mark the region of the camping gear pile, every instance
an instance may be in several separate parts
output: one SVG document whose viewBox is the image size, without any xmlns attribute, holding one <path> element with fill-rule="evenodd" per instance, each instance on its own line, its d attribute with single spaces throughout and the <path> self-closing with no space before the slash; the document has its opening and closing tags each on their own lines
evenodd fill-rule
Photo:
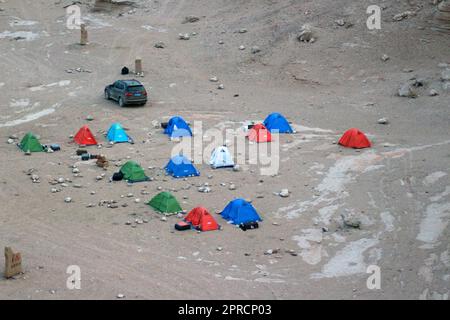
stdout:
<svg viewBox="0 0 450 320">
<path fill-rule="evenodd" d="M 237 226 L 244 231 L 258 228 L 262 219 L 251 203 L 241 198 L 237 198 L 229 202 L 220 213 L 221 217 L 230 224 Z M 251 123 L 248 127 L 247 137 L 249 141 L 259 143 L 271 143 L 273 134 L 290 134 L 295 132 L 284 116 L 278 113 L 272 113 L 267 116 L 263 123 Z M 221 227 L 206 208 L 200 206 L 192 209 L 182 220 L 175 224 L 175 229 L 180 231 L 193 229 L 199 231 L 212 231 L 221 229 Z M 200 172 L 196 169 L 191 160 L 181 154 L 171 158 L 164 168 L 166 174 L 176 178 L 182 178 L 199 176 Z M 184 213 L 177 199 L 169 192 L 160 192 L 146 203 L 160 214 L 167 216 Z M 128 183 L 146 182 L 150 180 L 141 165 L 134 161 L 128 161 L 112 176 L 111 181 L 119 181 L 124 180 Z M 185 137 L 191 137 L 193 133 L 187 122 L 182 117 L 174 116 L 166 123 L 160 124 L 170 139 Z M 371 143 L 364 133 L 356 128 L 351 128 L 344 133 L 338 142 L 341 146 L 358 149 L 371 147 Z M 33 133 L 28 132 L 17 146 L 26 153 L 36 152 L 55 151 L 60 149 L 59 145 L 53 143 L 49 146 L 43 145 Z M 214 169 L 235 167 L 232 155 L 224 144 L 215 148 L 211 154 L 209 165 Z M 113 123 L 105 135 L 109 143 L 133 143 L 133 139 L 129 136 L 120 123 Z M 83 125 L 72 139 L 79 146 L 89 146 L 98 145 L 97 140 L 87 125 Z M 109 162 L 104 155 L 92 155 L 85 149 L 79 149 L 75 152 L 84 161 L 96 159 L 96 165 L 104 169 L 108 168 Z"/>
<path fill-rule="evenodd" d="M 105 168 L 104 169 L 108 167 L 109 166 L 109 162 L 106 158 L 106 156 L 102 155 L 101 155 L 97 156 L 97 158 L 96 165 L 101 168 Z"/>
</svg>

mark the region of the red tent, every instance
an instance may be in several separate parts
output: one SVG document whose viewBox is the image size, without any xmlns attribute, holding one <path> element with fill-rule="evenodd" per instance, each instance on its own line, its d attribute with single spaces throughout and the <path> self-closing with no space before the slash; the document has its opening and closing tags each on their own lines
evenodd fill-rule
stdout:
<svg viewBox="0 0 450 320">
<path fill-rule="evenodd" d="M 94 136 L 90 130 L 87 125 L 86 125 L 81 128 L 80 129 L 76 135 L 75 134 L 74 140 L 77 144 L 82 145 L 97 145 L 97 141 L 96 141 Z"/>
<path fill-rule="evenodd" d="M 262 142 L 271 142 L 272 140 L 270 131 L 262 124 L 258 123 L 251 128 L 248 135 L 248 139 L 251 141 Z"/>
<path fill-rule="evenodd" d="M 366 148 L 371 147 L 371 143 L 363 132 L 356 128 L 352 128 L 348 130 L 347 130 L 339 140 L 339 144 L 345 147 L 354 148 Z"/>
<path fill-rule="evenodd" d="M 185 221 L 190 223 L 196 228 L 202 231 L 207 231 L 216 230 L 220 227 L 219 226 L 211 214 L 205 208 L 201 207 L 197 207 L 193 209 L 186 215 Z"/>
</svg>

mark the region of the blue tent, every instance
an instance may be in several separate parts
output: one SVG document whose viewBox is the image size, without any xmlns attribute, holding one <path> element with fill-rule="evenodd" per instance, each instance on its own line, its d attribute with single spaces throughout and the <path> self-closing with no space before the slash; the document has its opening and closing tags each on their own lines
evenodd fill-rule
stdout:
<svg viewBox="0 0 450 320">
<path fill-rule="evenodd" d="M 169 135 L 169 137 L 173 138 L 187 136 L 192 136 L 192 132 L 189 126 L 186 122 L 182 117 L 175 116 L 170 119 L 167 126 L 164 131 L 164 133 Z"/>
<path fill-rule="evenodd" d="M 278 131 L 278 133 L 293 133 L 293 130 L 288 122 L 284 116 L 279 113 L 270 113 L 264 121 L 264 126 L 270 131 Z"/>
<path fill-rule="evenodd" d="M 243 199 L 238 198 L 230 202 L 224 209 L 221 213 L 222 217 L 226 220 L 236 225 L 249 222 L 262 221 L 262 220 L 252 205 L 248 202 Z"/>
<path fill-rule="evenodd" d="M 117 123 L 113 123 L 108 131 L 107 136 L 108 141 L 115 142 L 115 143 L 126 142 L 130 142 L 131 140 L 121 125 L 122 124 Z"/>
<path fill-rule="evenodd" d="M 178 156 L 173 157 L 166 166 L 165 169 L 168 174 L 174 176 L 172 177 L 179 178 L 193 176 L 199 176 L 200 174 L 198 170 L 194 167 L 190 160 L 185 157 L 181 155 L 176 155 Z"/>
</svg>

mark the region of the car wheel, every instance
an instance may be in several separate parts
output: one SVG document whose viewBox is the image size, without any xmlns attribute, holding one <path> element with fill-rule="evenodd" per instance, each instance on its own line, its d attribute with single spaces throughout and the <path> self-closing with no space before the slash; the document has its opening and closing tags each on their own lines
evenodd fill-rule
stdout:
<svg viewBox="0 0 450 320">
<path fill-rule="evenodd" d="M 123 98 L 121 97 L 120 96 L 118 102 L 120 107 L 124 107 L 125 103 L 124 105 Z"/>
<path fill-rule="evenodd" d="M 104 95 L 105 95 L 105 99 L 110 100 L 110 98 L 111 100 L 110 95 L 108 90 L 105 90 Z"/>
</svg>

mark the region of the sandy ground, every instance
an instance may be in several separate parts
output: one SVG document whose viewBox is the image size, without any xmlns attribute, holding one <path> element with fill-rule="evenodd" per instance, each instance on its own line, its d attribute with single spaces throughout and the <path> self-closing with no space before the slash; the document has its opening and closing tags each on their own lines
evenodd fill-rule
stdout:
<svg viewBox="0 0 450 320">
<path fill-rule="evenodd" d="M 391 21 L 394 15 L 412 8 L 407 1 L 384 2 L 382 30 L 370 31 L 366 28 L 366 8 L 372 1 L 329 0 L 309 1 L 205 1 L 138 1 L 136 8 L 119 6 L 94 11 L 91 3 L 82 1 L 82 18 L 88 25 L 90 45 L 78 46 L 79 31 L 66 29 L 65 7 L 72 1 L 1 0 L 0 5 L 0 152 L 1 176 L 0 247 L 11 246 L 23 254 L 25 274 L 10 280 L 0 279 L 0 299 L 115 299 L 119 293 L 130 299 L 448 299 L 450 283 L 449 220 L 450 210 L 450 132 L 449 91 L 445 91 L 439 75 L 450 62 L 450 36 L 430 30 L 430 22 L 433 6 L 426 1 L 417 15 L 398 22 Z M 283 113 L 293 124 L 298 133 L 280 136 L 280 167 L 277 176 L 262 175 L 257 165 L 243 165 L 240 172 L 210 169 L 206 163 L 197 166 L 202 175 L 185 181 L 165 177 L 161 170 L 176 145 L 151 124 L 179 114 L 192 123 L 201 120 L 204 128 L 239 128 L 243 120 L 261 120 L 272 111 Z M 157 187 L 172 191 L 186 211 L 200 204 L 214 213 L 236 197 L 249 198 L 264 220 L 258 230 L 244 232 L 215 215 L 224 230 L 204 233 L 172 231 L 177 216 L 164 221 L 144 203 L 157 193 Z M 145 77 L 140 79 L 149 91 L 150 101 L 145 107 L 121 108 L 103 98 L 103 87 L 119 78 L 122 65 L 132 68 L 135 57 L 143 58 Z M 92 162 L 81 162 L 69 137 L 87 123 L 105 147 L 92 153 L 104 153 L 113 164 L 105 173 Z M 107 179 L 128 157 L 142 164 L 154 181 L 129 186 L 125 183 L 110 183 Z M 42 143 L 60 143 L 61 152 L 25 155 L 13 144 L 5 143 L 11 134 L 21 136 L 30 130 L 39 135 Z M 373 142 L 373 148 L 359 151 L 341 148 L 334 143 L 350 126 L 364 130 Z M 101 134 L 116 120 L 128 128 L 136 143 L 108 146 Z M 398 87 L 415 75 L 426 80 L 416 99 L 396 97 Z M 67 290 L 67 266 L 80 265 L 82 290 Z M 368 265 L 378 265 L 381 270 L 381 289 L 369 290 L 366 285 Z M 301 43 L 295 38 L 304 23 L 310 23 L 317 35 L 316 43 Z M 359 229 L 343 228 L 341 214 L 353 214 L 362 222 Z M 61 176 L 71 180 L 59 193 L 51 193 L 50 181 Z M 116 210 L 102 206 L 87 208 L 87 204 L 114 199 L 120 204 Z M 25 172 L 34 167 L 42 183 L 33 183 Z M 201 17 L 197 23 L 181 24 L 187 14 Z M 197 186 L 208 182 L 213 192 L 206 194 L 197 191 Z M 208 78 L 216 75 L 226 88 L 220 91 Z M 133 228 L 125 223 L 137 218 L 150 220 Z M 287 199 L 273 194 L 285 187 L 292 192 Z M 196 32 L 189 41 L 178 40 L 178 34 Z M 336 18 L 353 23 L 351 28 L 337 26 Z M 92 72 L 66 73 L 66 69 L 82 68 Z M 388 126 L 376 123 L 381 116 L 390 119 Z M 77 164 L 82 174 L 74 178 L 72 165 Z M 167 44 L 163 50 L 153 47 L 158 40 Z M 278 248 L 280 253 L 265 256 L 266 250 Z M 427 96 L 432 87 L 439 91 L 438 97 Z M 250 53 L 252 45 L 262 48 L 259 54 Z M 106 173 L 106 179 L 95 181 L 99 174 Z M 227 189 L 231 182 L 237 186 L 236 190 Z M 73 203 L 64 203 L 66 197 L 72 197 Z M 293 256 L 285 250 L 293 250 L 299 255 Z M 383 53 L 391 58 L 383 63 Z M 247 33 L 236 32 L 246 27 Z M 85 121 L 90 114 L 95 120 Z"/>
</svg>

